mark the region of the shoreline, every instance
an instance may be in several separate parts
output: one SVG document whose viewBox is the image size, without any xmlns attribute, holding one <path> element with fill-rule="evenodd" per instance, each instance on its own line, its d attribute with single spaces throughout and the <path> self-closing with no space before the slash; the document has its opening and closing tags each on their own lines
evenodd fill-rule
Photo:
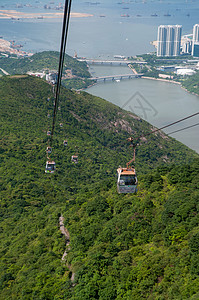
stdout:
<svg viewBox="0 0 199 300">
<path fill-rule="evenodd" d="M 170 80 L 159 78 L 151 77 L 143 76 L 140 78 L 154 80 L 164 82 L 176 84 L 183 86 L 182 85 L 181 83 L 176 81 Z"/>
<path fill-rule="evenodd" d="M 57 12 L 45 13 L 47 12 L 41 13 L 27 13 L 21 12 L 14 10 L 0 10 L 0 19 L 10 19 L 14 20 L 27 19 L 48 19 L 63 18 L 63 12 Z M 82 18 L 93 17 L 93 14 L 83 13 L 72 12 L 71 15 L 72 18 Z"/>
<path fill-rule="evenodd" d="M 158 78 L 143 76 L 142 75 L 141 79 L 146 79 L 159 81 L 164 82 L 175 84 L 180 85 L 181 88 L 190 94 L 194 95 L 199 97 L 199 94 L 192 92 L 187 89 L 183 86 L 181 82 L 173 81 L 174 80 L 169 80 Z"/>
<path fill-rule="evenodd" d="M 183 86 L 181 82 L 173 81 L 174 80 L 169 80 L 158 78 L 143 76 L 139 77 L 142 79 L 146 79 L 158 81 L 163 82 L 170 83 L 178 85 L 184 90 L 190 94 L 194 95 L 199 97 L 199 94 L 192 92 L 191 92 Z M 98 84 L 96 81 L 95 83 L 94 83 L 90 85 L 86 88 L 78 90 L 79 91 L 85 91 L 85 90 L 90 88 Z M 134 70 L 130 67 L 130 68 L 132 71 Z"/>
<path fill-rule="evenodd" d="M 0 53 L 6 53 L 4 54 L 8 53 L 13 55 L 22 56 L 31 56 L 34 54 L 32 53 L 20 50 L 14 45 L 14 49 L 11 45 L 11 42 L 3 39 L 1 37 L 0 39 Z"/>
</svg>

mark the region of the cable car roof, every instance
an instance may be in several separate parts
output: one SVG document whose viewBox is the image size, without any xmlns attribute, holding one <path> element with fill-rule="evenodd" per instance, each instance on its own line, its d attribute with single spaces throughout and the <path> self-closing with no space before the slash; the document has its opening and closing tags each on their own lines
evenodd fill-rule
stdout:
<svg viewBox="0 0 199 300">
<path fill-rule="evenodd" d="M 136 175 L 135 169 L 133 168 L 127 168 L 129 169 L 125 168 L 121 168 L 121 167 L 117 169 L 117 172 L 124 175 Z"/>
</svg>

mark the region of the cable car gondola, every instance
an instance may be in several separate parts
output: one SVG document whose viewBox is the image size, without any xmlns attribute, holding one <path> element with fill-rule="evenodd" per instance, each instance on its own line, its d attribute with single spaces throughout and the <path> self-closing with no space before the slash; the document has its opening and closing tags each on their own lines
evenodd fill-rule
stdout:
<svg viewBox="0 0 199 300">
<path fill-rule="evenodd" d="M 47 131 L 47 136 L 51 136 L 51 131 Z"/>
<path fill-rule="evenodd" d="M 67 140 L 64 140 L 63 145 L 65 146 L 69 145 L 68 144 Z"/>
<path fill-rule="evenodd" d="M 77 155 L 74 155 L 71 157 L 71 161 L 76 164 L 78 163 L 78 156 Z"/>
<path fill-rule="evenodd" d="M 117 170 L 117 192 L 120 193 L 135 193 L 137 192 L 137 188 L 138 182 L 136 174 L 135 169 L 131 164 L 133 162 L 135 162 L 135 149 L 136 145 L 134 144 L 132 144 L 133 150 L 134 152 L 133 159 L 128 162 L 126 168 L 119 167 Z M 132 142 L 132 140 L 130 137 L 129 141 Z"/>
<path fill-rule="evenodd" d="M 45 173 L 54 173 L 56 168 L 55 166 L 55 162 L 53 161 L 48 161 L 46 162 Z"/>
<path fill-rule="evenodd" d="M 48 153 L 46 154 L 51 154 L 52 152 L 52 148 L 51 147 L 47 147 L 46 152 Z"/>
<path fill-rule="evenodd" d="M 117 189 L 118 193 L 135 193 L 137 190 L 137 185 L 138 183 L 136 173 L 134 168 L 133 167 L 129 167 L 125 168 L 119 167 L 117 170 L 117 176 L 118 174 L 117 183 Z"/>
</svg>

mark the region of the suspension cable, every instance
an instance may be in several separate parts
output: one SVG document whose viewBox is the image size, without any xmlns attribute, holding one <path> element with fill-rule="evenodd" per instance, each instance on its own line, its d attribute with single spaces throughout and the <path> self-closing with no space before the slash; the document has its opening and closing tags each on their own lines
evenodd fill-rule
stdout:
<svg viewBox="0 0 199 300">
<path fill-rule="evenodd" d="M 72 0 L 65 0 L 65 4 L 63 21 L 62 34 L 60 51 L 59 64 L 57 82 L 55 95 L 55 99 L 53 117 L 52 128 L 51 132 L 50 145 L 52 146 L 53 141 L 53 137 L 55 125 L 57 110 L 59 102 L 59 98 L 61 82 L 63 69 L 64 60 L 65 54 L 66 44 L 68 33 L 69 24 L 71 8 Z"/>
<path fill-rule="evenodd" d="M 192 128 L 199 125 L 199 123 L 197 123 L 192 125 L 191 125 L 180 129 L 172 132 L 168 133 L 168 135 L 176 133 L 187 129 Z"/>
<path fill-rule="evenodd" d="M 158 128 L 146 134 L 144 134 L 138 137 L 134 138 L 130 137 L 129 139 L 128 137 L 128 141 L 130 141 L 132 146 L 134 147 L 138 146 L 137 145 L 136 139 L 138 141 L 139 139 L 150 135 L 161 130 L 174 125 L 179 123 L 183 121 L 191 118 L 199 114 L 199 112 L 193 114 L 183 118 L 177 121 L 171 123 L 160 128 Z M 121 143 L 117 143 L 119 144 L 115 144 L 110 147 L 115 147 L 119 145 L 121 145 Z M 190 127 L 188 126 L 190 128 L 196 126 L 196 123 L 195 125 Z M 173 131 L 172 133 L 166 134 L 168 135 L 174 133 Z M 178 131 L 182 130 L 184 129 L 181 129 Z M 187 129 L 189 128 L 184 128 Z"/>
<path fill-rule="evenodd" d="M 193 117 L 199 114 L 199 112 L 195 113 L 186 117 L 183 118 L 177 121 L 171 123 L 160 128 L 154 130 L 144 135 L 142 135 L 139 137 L 137 138 L 139 139 L 143 137 L 145 137 L 161 130 L 174 125 L 179 123 L 183 121 Z"/>
</svg>

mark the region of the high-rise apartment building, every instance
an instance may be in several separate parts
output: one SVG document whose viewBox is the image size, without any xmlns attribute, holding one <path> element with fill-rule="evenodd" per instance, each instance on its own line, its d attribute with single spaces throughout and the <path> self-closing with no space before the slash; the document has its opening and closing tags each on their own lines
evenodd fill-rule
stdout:
<svg viewBox="0 0 199 300">
<path fill-rule="evenodd" d="M 157 56 L 178 56 L 180 53 L 181 38 L 182 32 L 182 26 L 180 25 L 161 25 L 158 27 Z"/>
<path fill-rule="evenodd" d="M 198 47 L 194 47 L 196 43 L 197 45 L 199 42 L 199 24 L 195 24 L 193 28 L 193 34 L 192 49 L 192 53 L 193 57 L 195 55 L 194 50 L 194 49 Z"/>
</svg>

